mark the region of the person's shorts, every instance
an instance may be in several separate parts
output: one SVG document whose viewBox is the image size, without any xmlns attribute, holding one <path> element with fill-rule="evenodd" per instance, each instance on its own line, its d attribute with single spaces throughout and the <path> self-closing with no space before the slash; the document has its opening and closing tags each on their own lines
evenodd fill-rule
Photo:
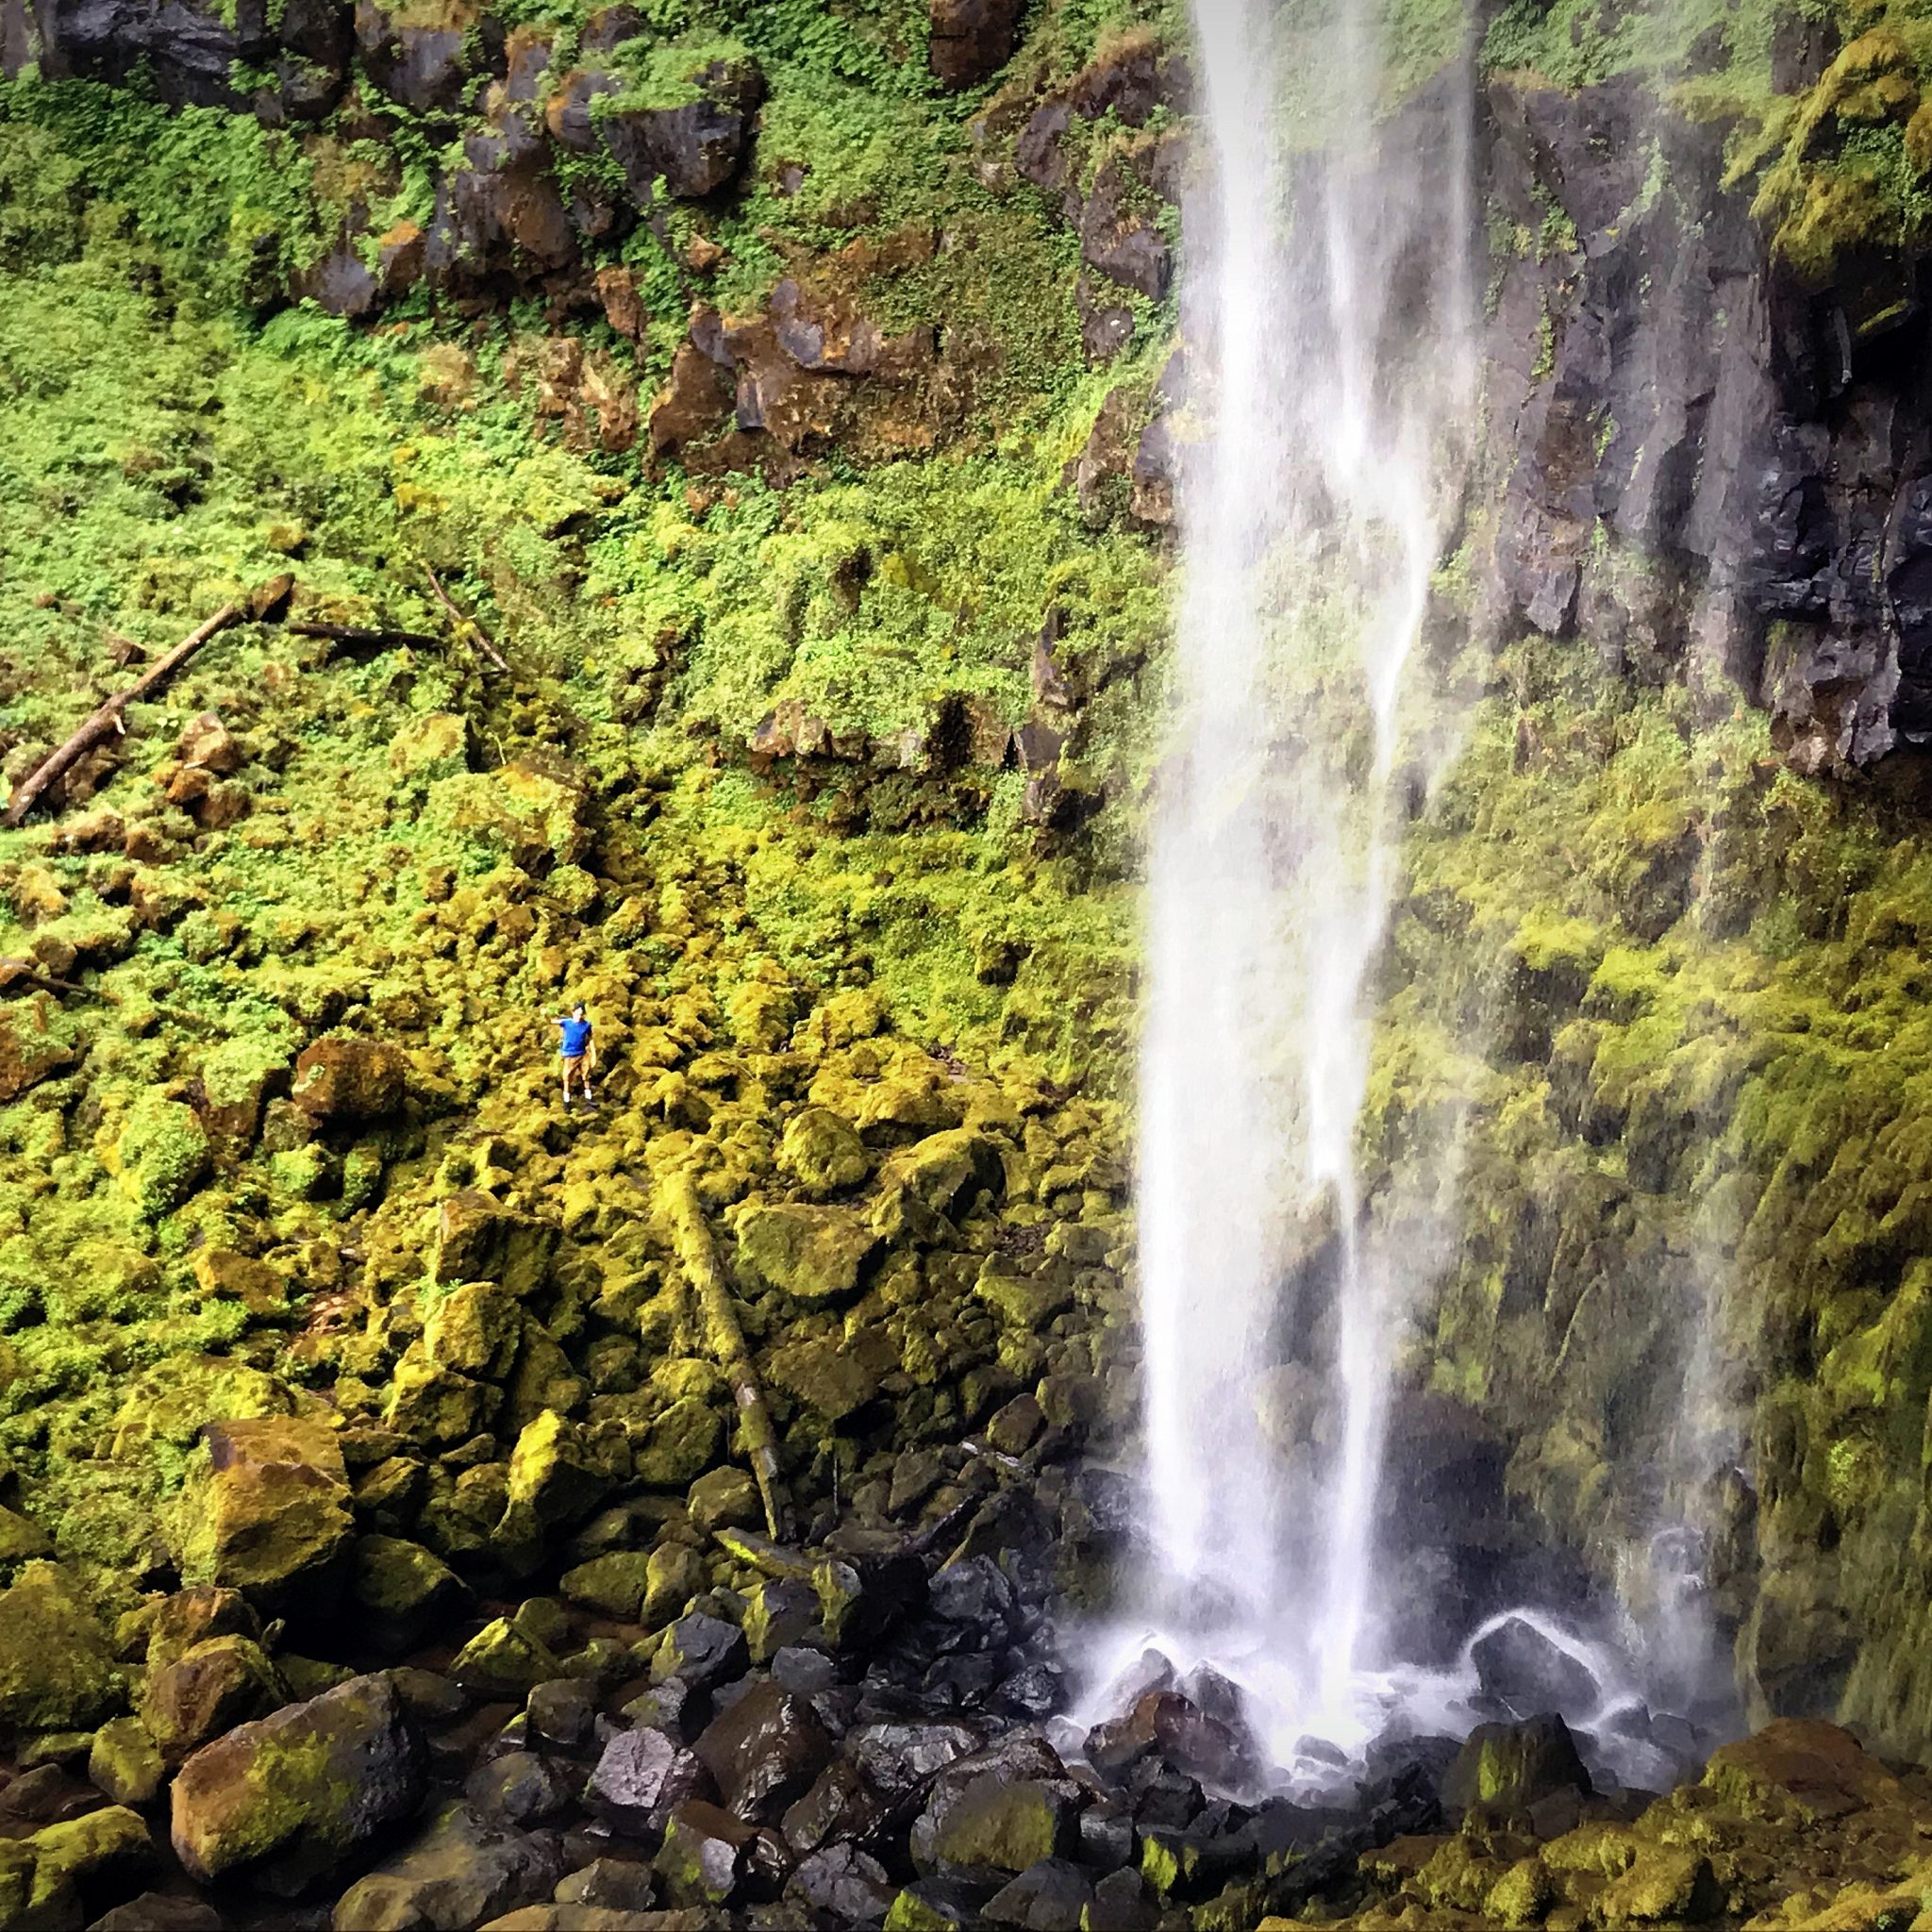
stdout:
<svg viewBox="0 0 1932 1932">
<path fill-rule="evenodd" d="M 569 1072 L 580 1069 L 583 1065 L 585 1057 L 581 1055 L 572 1056 L 560 1056 L 560 1061 L 563 1071 Z"/>
</svg>

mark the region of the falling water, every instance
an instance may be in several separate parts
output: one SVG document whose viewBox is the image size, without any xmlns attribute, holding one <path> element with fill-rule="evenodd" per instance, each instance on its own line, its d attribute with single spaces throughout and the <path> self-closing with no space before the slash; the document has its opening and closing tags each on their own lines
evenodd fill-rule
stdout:
<svg viewBox="0 0 1932 1932">
<path fill-rule="evenodd" d="M 1407 1285 L 1365 1253 L 1353 1142 L 1369 1074 L 1369 976 L 1384 933 L 1399 825 L 1455 735 L 1452 707 L 1420 638 L 1456 497 L 1472 404 L 1468 89 L 1452 74 L 1400 119 L 1376 121 L 1380 86 L 1374 0 L 1340 0 L 1333 19 L 1262 0 L 1196 0 L 1205 203 L 1190 218 L 1190 392 L 1199 419 L 1181 491 L 1185 559 L 1175 737 L 1163 774 L 1150 858 L 1150 992 L 1142 1067 L 1140 1206 L 1150 1511 L 1162 1582 L 1147 1609 L 1170 1656 L 1209 1661 L 1246 1686 L 1268 1741 L 1283 1753 L 1302 1732 L 1358 1743 L 1369 1723 L 1378 1482 L 1391 1329 Z M 1318 129 L 1292 102 L 1321 97 Z"/>
</svg>

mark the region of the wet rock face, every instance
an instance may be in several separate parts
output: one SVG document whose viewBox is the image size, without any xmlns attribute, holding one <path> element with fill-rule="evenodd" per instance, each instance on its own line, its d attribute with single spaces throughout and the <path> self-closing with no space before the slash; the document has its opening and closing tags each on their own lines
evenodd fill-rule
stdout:
<svg viewBox="0 0 1932 1932">
<path fill-rule="evenodd" d="M 1542 225 L 1541 194 L 1553 194 L 1574 233 L 1506 263 L 1484 352 L 1493 375 L 1487 439 L 1507 469 L 1492 558 L 1497 608 L 1554 636 L 1585 630 L 1612 659 L 1651 679 L 1679 668 L 1695 683 L 1729 677 L 1772 711 L 1784 755 L 1807 774 L 1870 763 L 1896 745 L 1932 736 L 1924 582 L 1927 575 L 1923 403 L 1897 382 L 1926 325 L 1914 303 L 1874 303 L 1861 286 L 1809 291 L 1766 255 L 1740 192 L 1723 188 L 1720 145 L 1708 130 L 1682 124 L 1627 77 L 1570 93 L 1533 83 L 1491 82 L 1491 190 L 1499 208 L 1532 230 Z M 1655 126 L 1665 163 L 1661 192 L 1650 193 L 1633 158 Z"/>
</svg>

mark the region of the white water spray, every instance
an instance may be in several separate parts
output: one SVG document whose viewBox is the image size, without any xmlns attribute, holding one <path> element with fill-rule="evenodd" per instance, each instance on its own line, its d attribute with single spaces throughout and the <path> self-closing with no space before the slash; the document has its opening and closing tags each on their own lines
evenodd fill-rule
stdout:
<svg viewBox="0 0 1932 1932">
<path fill-rule="evenodd" d="M 1379 67 L 1372 0 L 1341 0 L 1330 21 L 1258 0 L 1196 0 L 1202 125 L 1211 144 L 1208 219 L 1190 224 L 1190 391 L 1202 420 L 1181 480 L 1186 580 L 1179 627 L 1177 730 L 1161 787 L 1150 862 L 1150 995 L 1142 1064 L 1140 1208 L 1150 1514 L 1161 1575 L 1148 1608 L 1163 1650 L 1210 1662 L 1246 1686 L 1266 1742 L 1284 1759 L 1304 1731 L 1349 1747 L 1365 1740 L 1390 1690 L 1372 1652 L 1378 1488 L 1391 1336 L 1406 1286 L 1365 1253 L 1353 1146 L 1370 1071 L 1368 979 L 1384 936 L 1398 827 L 1456 730 L 1419 638 L 1461 469 L 1473 389 L 1467 87 L 1438 86 L 1426 109 L 1378 126 Z M 1320 129 L 1296 128 L 1286 103 L 1312 47 L 1330 55 Z"/>
</svg>

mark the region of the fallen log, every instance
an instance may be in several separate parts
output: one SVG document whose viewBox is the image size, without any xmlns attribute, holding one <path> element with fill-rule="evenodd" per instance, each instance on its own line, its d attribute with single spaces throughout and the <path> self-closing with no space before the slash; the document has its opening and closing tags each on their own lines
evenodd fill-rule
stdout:
<svg viewBox="0 0 1932 1932">
<path fill-rule="evenodd" d="M 663 1184 L 659 1199 L 677 1257 L 695 1299 L 710 1352 L 732 1385 L 739 1412 L 740 1428 L 762 1502 L 768 1532 L 774 1543 L 786 1541 L 785 1514 L 777 1494 L 778 1470 L 775 1437 L 730 1294 L 720 1269 L 712 1237 L 691 1175 L 676 1174 Z"/>
<path fill-rule="evenodd" d="M 120 719 L 126 707 L 153 692 L 210 639 L 243 617 L 245 605 L 230 602 L 161 658 L 132 686 L 106 701 L 13 791 L 3 823 L 8 827 L 18 826 L 42 793 L 110 734 L 125 730 Z"/>
<path fill-rule="evenodd" d="M 483 625 L 474 617 L 466 616 L 454 603 L 434 569 L 425 563 L 424 569 L 432 590 L 457 627 L 458 635 L 475 650 L 506 675 L 510 675 L 510 665 L 498 650 Z"/>
</svg>

